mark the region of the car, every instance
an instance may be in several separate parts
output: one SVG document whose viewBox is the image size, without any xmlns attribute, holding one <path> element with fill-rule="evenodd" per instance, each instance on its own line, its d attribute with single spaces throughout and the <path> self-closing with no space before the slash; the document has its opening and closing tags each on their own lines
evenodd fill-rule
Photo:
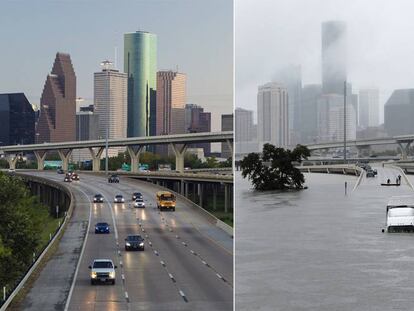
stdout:
<svg viewBox="0 0 414 311">
<path fill-rule="evenodd" d="M 126 239 L 125 237 L 125 251 L 134 250 L 140 250 L 144 251 L 145 248 L 144 243 L 144 239 L 139 235 L 128 235 Z"/>
<path fill-rule="evenodd" d="M 121 194 L 117 194 L 114 198 L 114 203 L 124 203 L 125 200 L 124 199 L 122 195 Z"/>
<path fill-rule="evenodd" d="M 134 192 L 132 195 L 132 200 L 135 201 L 137 199 L 143 199 L 143 195 L 139 192 Z"/>
<path fill-rule="evenodd" d="M 143 199 L 141 198 L 137 198 L 134 203 L 134 207 L 141 208 L 145 208 L 145 203 Z"/>
<path fill-rule="evenodd" d="M 79 180 L 79 175 L 76 173 L 72 173 L 71 178 L 73 181 L 79 181 L 80 179 Z"/>
<path fill-rule="evenodd" d="M 93 202 L 96 203 L 103 203 L 104 199 L 102 195 L 100 194 L 96 194 L 93 199 Z"/>
<path fill-rule="evenodd" d="M 72 180 L 69 176 L 65 176 L 64 181 L 65 182 L 72 182 Z"/>
<path fill-rule="evenodd" d="M 108 179 L 108 182 L 111 183 L 119 183 L 119 178 L 116 174 L 112 174 Z"/>
<path fill-rule="evenodd" d="M 57 170 L 58 175 L 59 174 L 64 174 L 64 170 L 60 168 Z"/>
<path fill-rule="evenodd" d="M 73 171 L 69 171 L 68 170 L 67 175 L 71 176 L 73 173 Z"/>
<path fill-rule="evenodd" d="M 377 169 L 373 169 L 374 176 L 375 175 L 379 174 L 378 173 Z"/>
<path fill-rule="evenodd" d="M 88 267 L 91 271 L 90 276 L 92 286 L 99 282 L 104 282 L 102 283 L 110 282 L 113 286 L 115 283 L 116 277 L 115 270 L 118 267 L 112 263 L 114 262 L 110 259 L 96 259 L 92 262 L 94 263 Z"/>
<path fill-rule="evenodd" d="M 388 232 L 414 232 L 414 196 L 410 195 L 403 195 L 401 196 L 394 196 L 389 199 L 386 210 L 386 228 L 383 232 L 386 230 Z"/>
<path fill-rule="evenodd" d="M 100 222 L 95 225 L 95 232 L 96 234 L 101 233 L 110 233 L 110 231 L 109 224 L 105 222 Z"/>
<path fill-rule="evenodd" d="M 367 170 L 366 175 L 367 178 L 375 177 L 375 174 L 373 170 Z"/>
</svg>

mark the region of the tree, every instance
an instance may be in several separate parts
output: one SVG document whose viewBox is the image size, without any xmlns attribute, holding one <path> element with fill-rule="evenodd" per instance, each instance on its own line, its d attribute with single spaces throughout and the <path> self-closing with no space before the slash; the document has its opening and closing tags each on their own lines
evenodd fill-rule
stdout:
<svg viewBox="0 0 414 311">
<path fill-rule="evenodd" d="M 305 160 L 310 156 L 310 150 L 305 146 L 301 145 L 297 145 L 295 149 L 291 150 L 276 147 L 270 144 L 264 144 L 262 155 L 258 153 L 249 153 L 240 163 L 243 178 L 248 178 L 252 183 L 255 189 L 260 191 L 271 190 L 303 189 L 304 179 L 303 174 L 294 165 L 294 163 L 300 163 Z"/>
</svg>

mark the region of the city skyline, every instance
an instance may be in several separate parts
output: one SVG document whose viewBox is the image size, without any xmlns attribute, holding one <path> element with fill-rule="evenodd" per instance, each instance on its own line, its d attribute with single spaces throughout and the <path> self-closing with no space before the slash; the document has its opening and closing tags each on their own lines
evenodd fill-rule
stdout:
<svg viewBox="0 0 414 311">
<path fill-rule="evenodd" d="M 212 112 L 212 130 L 220 130 L 222 114 L 231 113 L 233 108 L 233 50 L 232 46 L 233 28 L 232 14 L 233 6 L 232 1 L 215 1 L 206 3 L 201 1 L 160 1 L 144 2 L 126 1 L 113 7 L 110 1 L 97 1 L 81 2 L 75 7 L 66 1 L 48 2 L 40 9 L 36 4 L 27 1 L 7 2 L 3 5 L 5 11 L 10 12 L 0 20 L 0 28 L 4 30 L 14 28 L 16 32 L 0 31 L 0 37 L 3 42 L 9 42 L 2 51 L 3 59 L 7 59 L 2 69 L 10 74 L 0 77 L 1 93 L 24 92 L 32 104 L 39 105 L 44 76 L 49 72 L 50 59 L 59 51 L 70 53 L 77 75 L 78 84 L 77 95 L 85 98 L 85 104 L 93 103 L 93 73 L 99 70 L 99 62 L 103 59 L 113 60 L 118 70 L 123 71 L 123 34 L 139 30 L 148 31 L 158 35 L 158 70 L 171 69 L 186 73 L 188 77 L 188 103 L 195 103 Z M 31 46 L 30 59 L 25 55 L 27 44 Z M 110 23 L 100 16 L 111 15 Z M 21 33 L 20 40 L 15 40 L 14 33 Z M 156 12 L 157 19 L 151 18 L 149 12 Z M 13 16 L 18 14 L 21 18 L 18 24 Z M 214 10 L 219 2 L 221 10 Z M 95 23 L 89 23 L 92 18 Z"/>
<path fill-rule="evenodd" d="M 322 61 L 321 26 L 323 22 L 335 20 L 345 22 L 347 29 L 347 44 L 348 60 L 347 64 L 348 82 L 352 83 L 354 93 L 358 93 L 359 89 L 378 88 L 380 92 L 380 122 L 383 123 L 383 106 L 395 89 L 414 88 L 414 75 L 408 69 L 414 65 L 411 46 L 407 43 L 405 34 L 406 28 L 413 25 L 410 13 L 414 5 L 407 1 L 384 3 L 380 6 L 375 5 L 374 1 L 344 1 L 336 0 L 328 2 L 319 0 L 305 1 L 279 1 L 275 4 L 265 0 L 259 7 L 253 1 L 241 0 L 235 4 L 235 16 L 236 20 L 235 37 L 236 95 L 235 106 L 255 110 L 255 96 L 258 86 L 273 80 L 280 69 L 289 64 L 301 66 L 303 85 L 322 83 Z M 276 6 L 279 13 L 276 20 L 273 15 Z M 259 23 L 253 16 L 262 16 Z M 247 46 L 256 46 L 254 50 L 246 49 Z"/>
</svg>

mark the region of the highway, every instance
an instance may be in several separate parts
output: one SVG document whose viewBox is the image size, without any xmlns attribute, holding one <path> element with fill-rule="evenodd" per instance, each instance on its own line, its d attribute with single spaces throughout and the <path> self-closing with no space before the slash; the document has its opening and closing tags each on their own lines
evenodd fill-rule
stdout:
<svg viewBox="0 0 414 311">
<path fill-rule="evenodd" d="M 386 207 L 390 195 L 414 194 L 404 179 L 401 187 L 383 187 L 379 184 L 389 178 L 394 181 L 400 171 L 390 168 L 375 167 L 379 170 L 376 178 L 363 178 L 360 185 L 352 192 L 354 185 L 357 180 L 356 176 L 312 173 L 304 176 L 309 189 L 297 192 L 265 192 L 261 193 L 253 191 L 248 181 L 241 178 L 240 174 L 236 174 L 236 205 L 238 209 L 236 220 L 237 235 L 236 252 L 236 310 L 293 310 L 297 311 L 366 310 L 411 310 L 414 291 L 414 253 L 413 234 L 405 233 L 390 234 L 380 232 L 385 223 Z M 348 181 L 348 192 L 345 196 L 344 182 Z M 409 181 L 413 182 L 413 176 L 408 176 Z"/>
<path fill-rule="evenodd" d="M 76 205 L 74 219 L 81 218 L 91 224 L 87 228 L 86 242 L 83 248 L 77 247 L 76 252 L 80 261 L 63 262 L 64 267 L 57 267 L 58 258 L 53 258 L 46 267 L 22 304 L 23 309 L 32 310 L 63 310 L 64 305 L 70 310 L 233 310 L 233 242 L 232 238 L 206 220 L 185 201 L 177 199 L 177 212 L 159 212 L 156 206 L 155 193 L 159 188 L 151 184 L 122 177 L 119 184 L 109 184 L 102 175 L 80 174 L 81 181 L 69 183 L 75 195 Z M 91 285 L 89 266 L 95 258 L 111 258 L 117 266 L 115 285 Z M 145 251 L 124 252 L 124 238 L 129 234 L 141 234 L 145 239 Z M 56 275 L 61 273 L 70 274 L 70 283 L 66 277 L 56 281 L 58 289 L 50 292 L 49 297 L 44 295 L 51 283 L 45 281 L 45 275 Z M 131 196 L 136 191 L 143 193 L 146 209 L 137 209 L 132 206 Z M 94 225 L 98 222 L 108 222 L 111 226 L 111 234 L 94 234 Z M 63 176 L 52 172 L 41 171 L 29 173 L 63 182 Z M 105 199 L 103 204 L 90 203 L 96 193 L 102 194 Z M 113 203 L 113 197 L 117 194 L 122 194 L 126 200 L 124 204 Z M 59 250 L 55 257 L 59 257 Z"/>
</svg>

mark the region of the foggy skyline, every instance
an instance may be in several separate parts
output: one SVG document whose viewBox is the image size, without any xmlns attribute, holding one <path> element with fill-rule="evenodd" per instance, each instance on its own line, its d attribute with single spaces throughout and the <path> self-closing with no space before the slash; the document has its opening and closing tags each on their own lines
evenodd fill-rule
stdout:
<svg viewBox="0 0 414 311">
<path fill-rule="evenodd" d="M 347 80 L 352 84 L 354 93 L 358 93 L 358 89 L 377 87 L 380 91 L 380 121 L 383 122 L 383 106 L 394 89 L 414 88 L 414 44 L 410 42 L 407 32 L 414 28 L 414 20 L 410 17 L 414 4 L 408 1 L 378 2 L 372 0 L 362 1 L 317 0 L 303 1 L 298 0 L 273 2 L 262 0 L 259 5 L 254 0 L 238 0 L 235 4 L 235 60 L 236 76 L 235 80 L 236 92 L 235 106 L 257 111 L 257 87 L 272 80 L 277 72 L 287 65 L 300 65 L 302 70 L 302 84 L 321 84 L 321 31 L 322 23 L 326 21 L 345 21 L 347 29 Z"/>
</svg>

